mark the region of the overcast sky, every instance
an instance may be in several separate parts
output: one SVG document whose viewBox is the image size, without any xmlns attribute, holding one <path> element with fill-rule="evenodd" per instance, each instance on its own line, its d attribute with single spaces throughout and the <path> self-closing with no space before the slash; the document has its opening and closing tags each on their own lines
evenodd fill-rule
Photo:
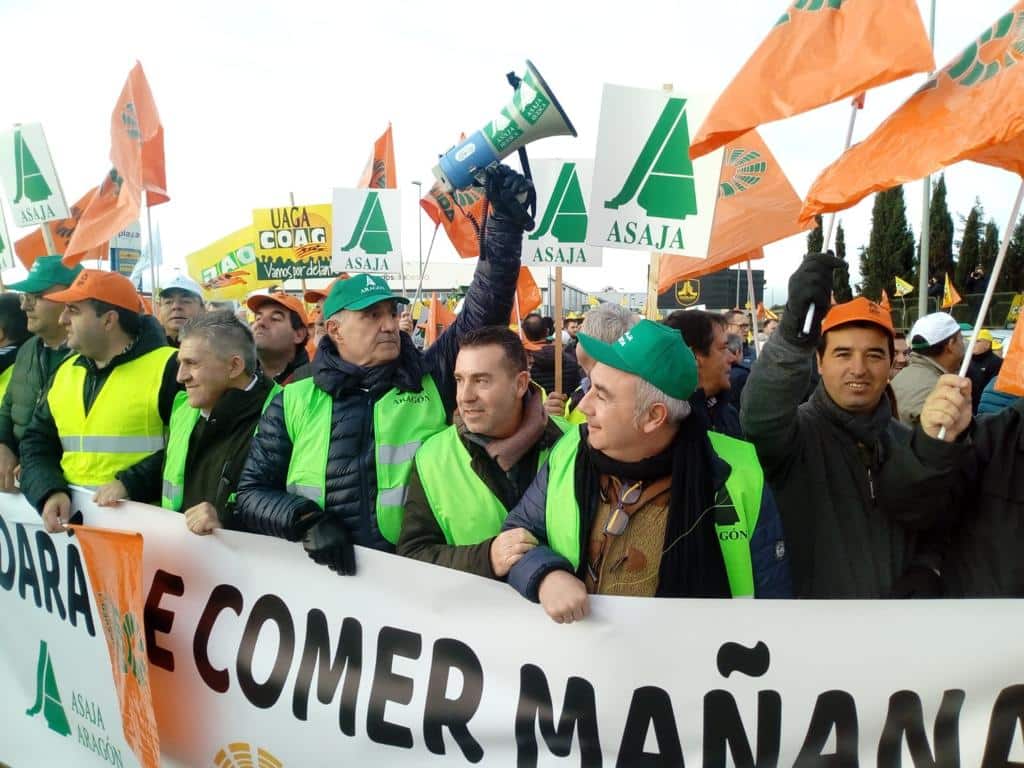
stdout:
<svg viewBox="0 0 1024 768">
<path fill-rule="evenodd" d="M 252 209 L 287 203 L 291 191 L 299 203 L 330 203 L 332 188 L 355 185 L 376 136 L 393 123 L 399 186 L 403 193 L 404 260 L 417 260 L 416 179 L 429 186 L 434 162 L 460 132 L 479 128 L 509 97 L 503 74 L 532 58 L 580 132 L 578 138 L 548 138 L 529 147 L 534 157 L 592 157 L 596 144 L 602 83 L 657 88 L 672 82 L 678 92 L 720 92 L 788 5 L 784 0 L 581 2 L 522 2 L 496 5 L 390 1 L 360 2 L 193 2 L 46 2 L 42 0 L 0 0 L 0 63 L 4 77 L 0 124 L 42 121 L 69 204 L 100 181 L 109 166 L 109 115 L 135 58 L 143 63 L 165 127 L 170 203 L 153 210 L 161 226 L 165 261 L 183 263 L 185 255 L 250 222 Z M 850 108 L 844 102 L 762 128 L 762 133 L 800 195 L 841 150 Z M 977 195 L 1003 232 L 1019 181 L 1007 172 L 965 162 L 947 171 L 950 206 L 957 226 Z M 938 0 L 936 59 L 940 68 L 1011 6 L 1010 0 Z M 565 269 L 566 281 L 591 290 L 610 285 L 637 291 L 645 286 L 646 254 L 608 251 L 601 269 Z M 922 74 L 870 92 L 853 138 L 862 139 L 924 81 Z M 767 247 L 768 299 L 782 301 L 788 276 L 804 250 L 804 235 Z M 841 214 L 851 258 L 869 237 L 871 198 Z M 919 231 L 922 187 L 919 181 L 905 187 L 911 226 Z M 441 232 L 432 259 L 458 260 Z M 425 249 L 432 224 L 423 218 Z M 927 24 L 928 1 L 918 0 Z"/>
</svg>

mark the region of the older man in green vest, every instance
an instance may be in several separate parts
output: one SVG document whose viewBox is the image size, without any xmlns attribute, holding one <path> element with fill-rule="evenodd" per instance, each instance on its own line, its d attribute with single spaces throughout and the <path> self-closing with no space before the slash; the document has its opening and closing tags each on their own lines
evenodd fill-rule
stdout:
<svg viewBox="0 0 1024 768">
<path fill-rule="evenodd" d="M 500 532 L 508 511 L 518 502 L 568 424 L 557 417 L 548 417 L 543 408 L 543 393 L 537 385 L 531 385 L 526 354 L 520 338 L 506 327 L 490 326 L 469 333 L 462 341 L 455 368 L 458 408 L 454 424 L 426 441 L 416 455 L 397 552 L 401 555 L 491 578 L 504 578 L 511 566 L 537 542 L 530 532 L 519 529 Z"/>
<path fill-rule="evenodd" d="M 710 431 L 705 408 L 692 409 L 688 400 L 698 386 L 698 364 L 677 330 L 643 319 L 611 345 L 580 333 L 579 344 L 596 361 L 591 370 L 591 387 L 579 405 L 588 422 L 567 434 L 552 450 L 548 463 L 504 522 L 504 529 L 525 528 L 541 542 L 512 565 L 507 580 L 528 599 L 539 601 L 552 619 L 562 624 L 580 620 L 589 613 L 588 594 L 658 597 L 789 597 L 791 590 L 781 523 L 751 444 Z"/>
</svg>

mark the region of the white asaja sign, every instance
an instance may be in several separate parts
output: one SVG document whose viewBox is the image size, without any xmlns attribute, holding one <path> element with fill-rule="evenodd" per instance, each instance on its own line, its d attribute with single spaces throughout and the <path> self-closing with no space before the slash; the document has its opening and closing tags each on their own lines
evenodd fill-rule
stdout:
<svg viewBox="0 0 1024 768">
<path fill-rule="evenodd" d="M 69 213 L 41 124 L 31 123 L 17 125 L 0 135 L 0 176 L 14 215 L 14 224 L 19 227 L 33 227 L 49 221 L 69 218 Z"/>
<path fill-rule="evenodd" d="M 537 159 L 530 162 L 537 198 L 536 226 L 533 231 L 524 233 L 522 256 L 523 264 L 528 266 L 597 267 L 602 265 L 602 248 L 587 244 L 588 215 L 587 210 L 593 172 L 593 160 Z"/>
<path fill-rule="evenodd" d="M 702 256 L 707 254 L 722 152 L 715 152 L 692 162 L 689 157 L 690 130 L 701 123 L 712 101 L 701 93 L 642 89 L 605 84 L 603 94 L 589 214 L 588 241 L 592 246 Z"/>
<path fill-rule="evenodd" d="M 332 208 L 333 218 L 332 271 L 337 272 L 393 273 L 401 269 L 401 193 L 394 189 L 361 189 L 335 189 Z"/>
<path fill-rule="evenodd" d="M 6 225 L 3 209 L 0 206 L 0 270 L 13 268 L 15 265 L 15 257 L 14 246 L 10 238 Z"/>
</svg>

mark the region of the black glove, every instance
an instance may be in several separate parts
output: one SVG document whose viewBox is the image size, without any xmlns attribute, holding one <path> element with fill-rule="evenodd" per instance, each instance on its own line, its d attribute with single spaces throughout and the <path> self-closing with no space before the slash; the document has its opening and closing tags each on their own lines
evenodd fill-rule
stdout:
<svg viewBox="0 0 1024 768">
<path fill-rule="evenodd" d="M 522 175 L 506 165 L 493 164 L 484 169 L 484 186 L 492 217 L 499 221 L 503 220 L 511 222 L 525 231 L 534 229 L 535 223 L 530 211 L 536 200 L 536 194 L 533 183 Z"/>
<path fill-rule="evenodd" d="M 901 599 L 913 599 L 942 598 L 944 594 L 943 581 L 940 574 L 933 568 L 917 564 L 911 564 L 907 569 L 894 583 L 891 597 Z"/>
<path fill-rule="evenodd" d="M 838 258 L 830 251 L 826 253 L 808 254 L 789 280 L 789 295 L 784 315 L 780 324 L 780 331 L 786 340 L 796 344 L 810 346 L 816 343 L 820 334 L 821 321 L 829 310 L 833 284 L 833 270 L 843 265 L 844 261 Z M 809 333 L 804 334 L 804 325 L 806 316 L 810 305 L 814 304 L 814 320 Z"/>
<path fill-rule="evenodd" d="M 303 539 L 303 546 L 310 558 L 319 565 L 325 565 L 340 575 L 355 575 L 356 571 L 354 548 L 348 531 L 340 520 L 333 516 L 326 516 L 308 530 Z"/>
</svg>

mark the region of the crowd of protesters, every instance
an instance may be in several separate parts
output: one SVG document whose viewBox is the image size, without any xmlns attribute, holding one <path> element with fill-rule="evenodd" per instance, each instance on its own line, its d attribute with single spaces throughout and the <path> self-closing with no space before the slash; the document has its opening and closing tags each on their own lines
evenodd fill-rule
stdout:
<svg viewBox="0 0 1024 768">
<path fill-rule="evenodd" d="M 224 528 L 299 541 L 312 560 L 343 575 L 358 573 L 356 544 L 504 581 L 562 623 L 585 618 L 590 594 L 660 597 L 855 598 L 1024 595 L 1024 494 L 1015 460 L 1024 450 L 1024 404 L 994 390 L 1001 360 L 991 333 L 981 333 L 973 350 L 965 350 L 964 329 L 944 312 L 921 317 L 906 334 L 895 329 L 888 311 L 863 297 L 830 307 L 832 271 L 841 264 L 829 254 L 810 254 L 791 277 L 786 311 L 754 337 L 748 312 L 678 311 L 657 324 L 608 303 L 566 318 L 562 330 L 531 314 L 516 334 L 509 327 L 524 229 L 530 229 L 529 181 L 502 165 L 487 174 L 489 207 L 474 277 L 454 323 L 423 351 L 413 340 L 407 300 L 376 275 L 349 274 L 300 298 L 280 292 L 250 296 L 244 313 L 204 305 L 201 287 L 183 274 L 165 282 L 148 314 L 131 281 L 113 272 L 64 267 L 59 256 L 42 256 L 0 302 L 0 490 L 22 492 L 54 534 L 70 522 L 72 485 L 89 489 L 100 506 L 135 500 L 177 511 L 196 535 Z M 967 353 L 972 357 L 969 377 L 954 375 Z"/>
</svg>

